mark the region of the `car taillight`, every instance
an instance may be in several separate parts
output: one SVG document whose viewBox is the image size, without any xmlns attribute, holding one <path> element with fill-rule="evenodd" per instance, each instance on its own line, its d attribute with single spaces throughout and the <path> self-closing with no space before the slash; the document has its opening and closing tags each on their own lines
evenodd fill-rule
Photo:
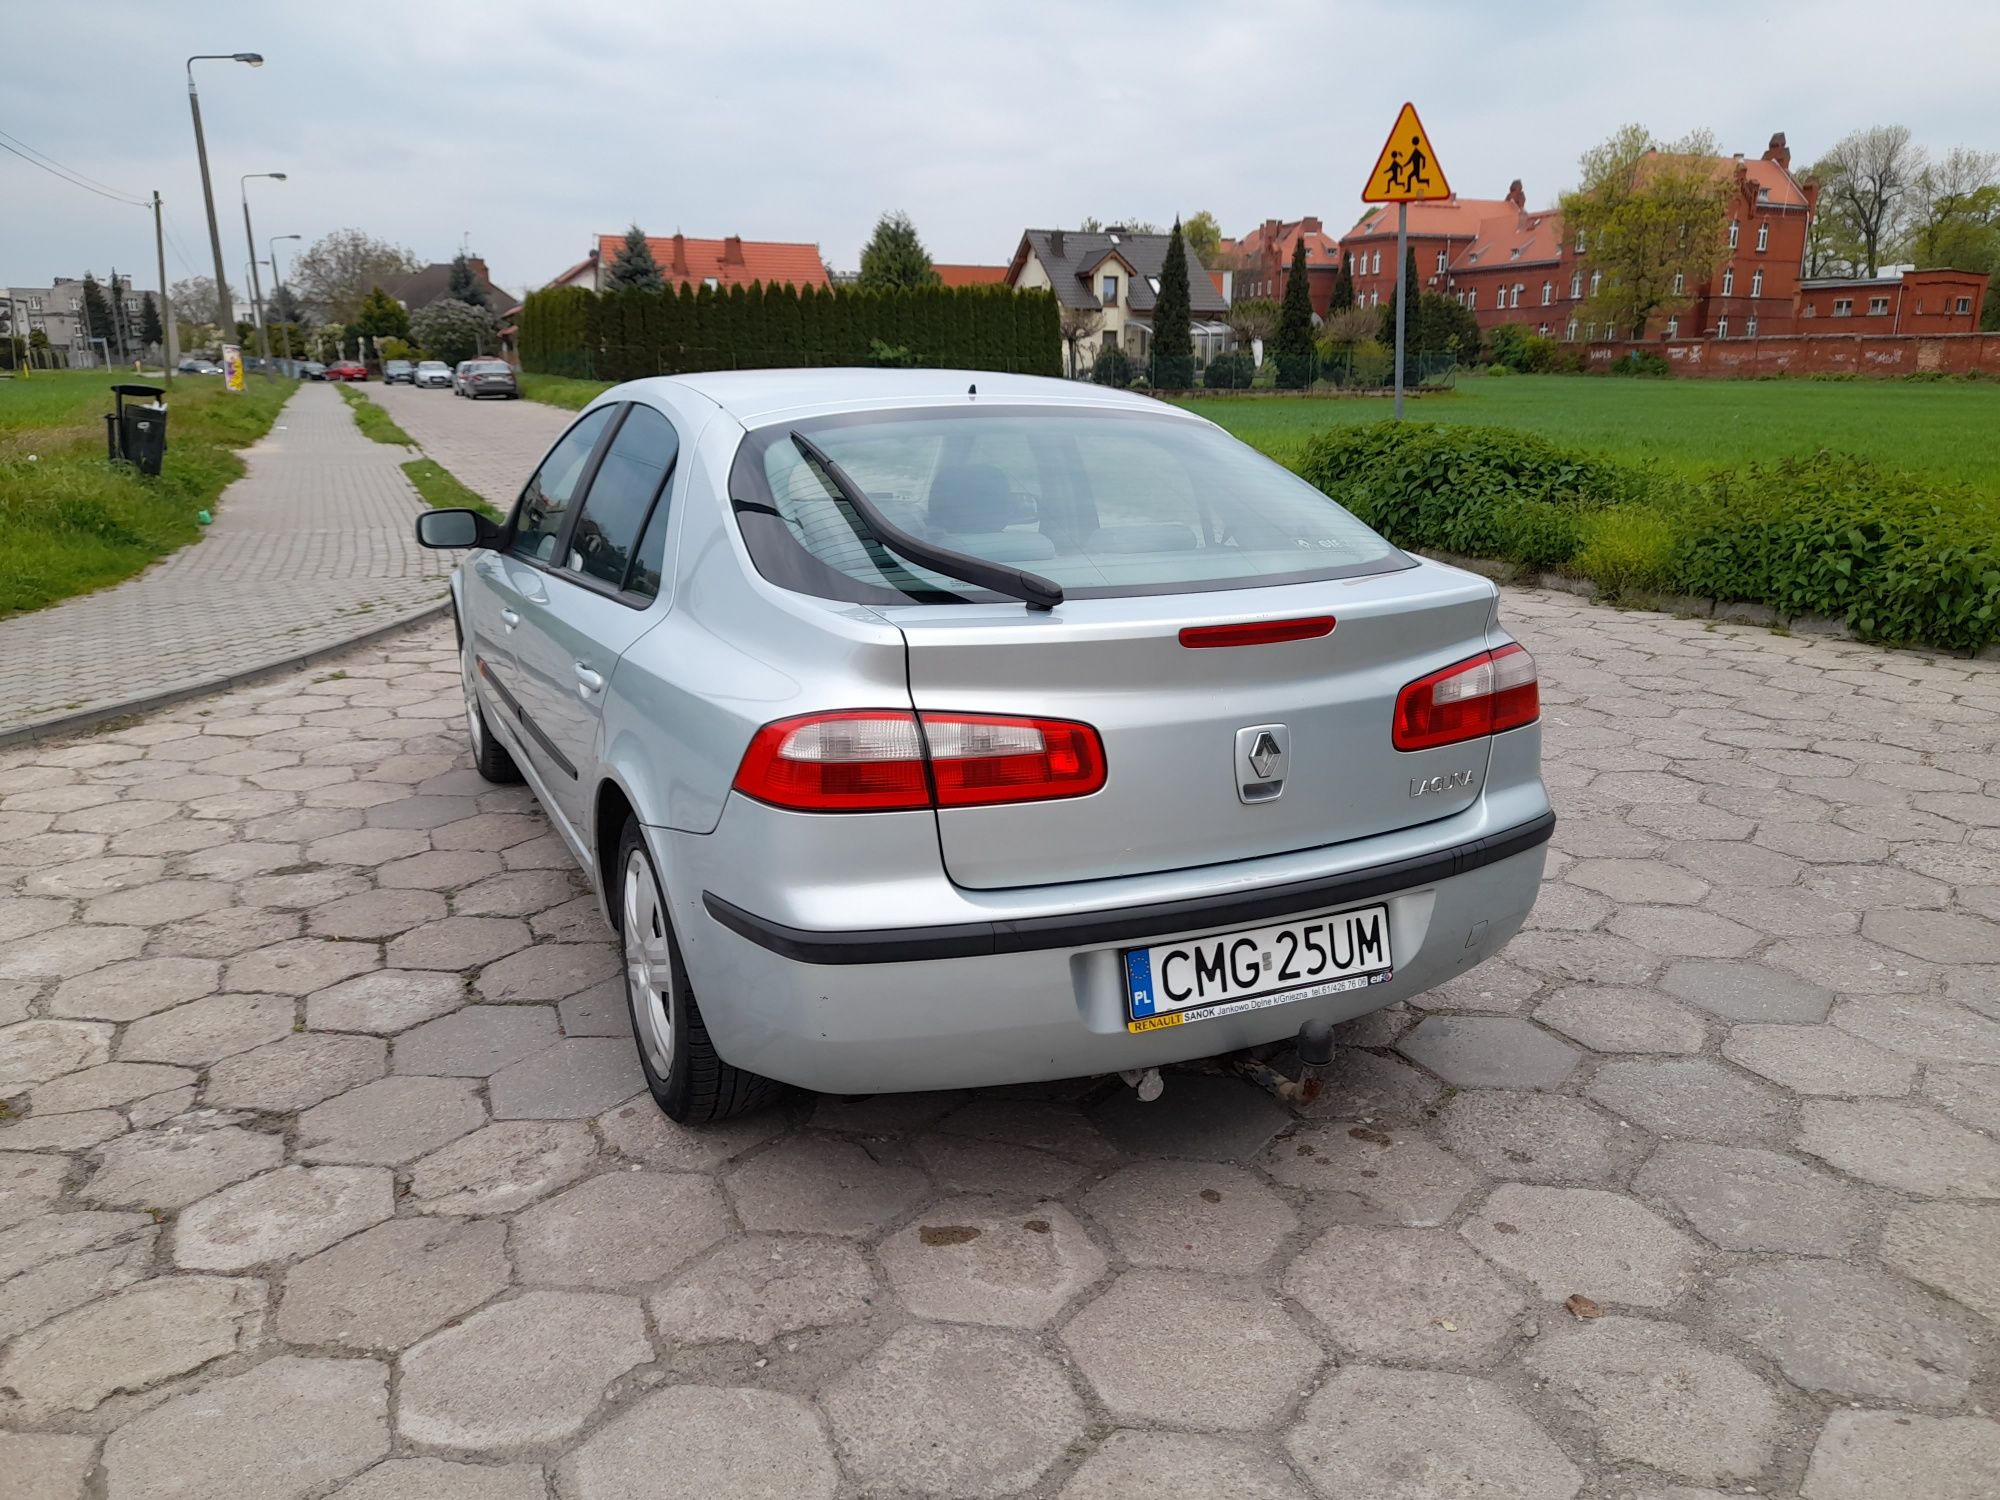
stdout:
<svg viewBox="0 0 2000 1500">
<path fill-rule="evenodd" d="M 1190 649 L 1208 649 L 1282 643 L 1326 636 L 1335 629 L 1336 621 L 1331 615 L 1260 622 L 1241 622 L 1219 625 L 1184 627 L 1178 633 L 1179 644 Z"/>
<path fill-rule="evenodd" d="M 1485 736 L 1533 723 L 1539 716 L 1538 677 L 1533 657 L 1516 643 L 1483 653 L 1412 682 L 1400 691 L 1395 710 L 1391 741 L 1399 751 L 1423 750 Z"/>
<path fill-rule="evenodd" d="M 1091 726 L 1067 721 L 1009 716 L 858 710 L 808 715 L 767 724 L 755 734 L 733 782 L 736 790 L 776 806 L 802 811 L 862 811 L 976 806 L 1087 795 L 1105 784 L 1105 764 L 1100 738 Z"/>
</svg>

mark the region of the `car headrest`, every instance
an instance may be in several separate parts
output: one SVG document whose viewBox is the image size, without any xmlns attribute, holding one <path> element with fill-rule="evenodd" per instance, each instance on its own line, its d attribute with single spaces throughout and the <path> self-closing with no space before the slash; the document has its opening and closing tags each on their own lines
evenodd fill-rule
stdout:
<svg viewBox="0 0 2000 1500">
<path fill-rule="evenodd" d="M 931 482 L 928 504 L 929 525 L 935 530 L 953 534 L 972 534 L 998 531 L 1016 522 L 1033 518 L 1033 507 L 1015 495 L 1005 472 L 996 465 L 985 463 L 962 463 L 942 466 Z"/>
</svg>

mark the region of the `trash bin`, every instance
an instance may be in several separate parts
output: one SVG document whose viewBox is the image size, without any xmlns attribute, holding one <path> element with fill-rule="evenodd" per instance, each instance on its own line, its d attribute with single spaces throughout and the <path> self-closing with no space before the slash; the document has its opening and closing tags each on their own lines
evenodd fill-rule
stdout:
<svg viewBox="0 0 2000 1500">
<path fill-rule="evenodd" d="M 167 407 L 159 398 L 165 395 L 164 388 L 135 384 L 120 384 L 112 387 L 115 405 L 114 412 L 106 415 L 108 456 L 113 462 L 121 459 L 134 465 L 143 475 L 157 475 L 161 472 L 166 444 Z"/>
</svg>

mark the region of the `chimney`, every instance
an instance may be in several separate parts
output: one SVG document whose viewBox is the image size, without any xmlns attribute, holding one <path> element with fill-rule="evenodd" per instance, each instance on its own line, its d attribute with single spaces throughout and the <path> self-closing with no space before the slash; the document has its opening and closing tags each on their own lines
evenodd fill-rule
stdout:
<svg viewBox="0 0 2000 1500">
<path fill-rule="evenodd" d="M 1523 184 L 1520 179 L 1513 179 L 1506 195 L 1506 200 L 1520 210 L 1525 210 L 1525 196 Z"/>
<path fill-rule="evenodd" d="M 687 259 L 684 233 L 677 231 L 673 237 L 673 251 L 671 269 L 677 277 L 687 278 L 691 275 Z"/>
<path fill-rule="evenodd" d="M 491 278 L 486 264 L 481 256 L 468 259 L 468 264 L 471 269 L 480 280 L 490 282 Z"/>
<path fill-rule="evenodd" d="M 744 261 L 741 236 L 732 235 L 725 238 L 722 260 L 725 264 L 743 265 Z"/>
<path fill-rule="evenodd" d="M 1301 232 L 1307 234 L 1323 234 L 1323 224 L 1319 218 L 1309 216 L 1302 219 L 1300 225 Z"/>
<path fill-rule="evenodd" d="M 1785 133 L 1781 131 L 1771 136 L 1764 158 L 1775 163 L 1785 170 L 1789 170 L 1791 157 Z"/>
<path fill-rule="evenodd" d="M 1065 231 L 1059 228 L 1049 232 L 1049 245 L 1052 256 L 1059 260 L 1066 258 L 1066 242 Z"/>
</svg>

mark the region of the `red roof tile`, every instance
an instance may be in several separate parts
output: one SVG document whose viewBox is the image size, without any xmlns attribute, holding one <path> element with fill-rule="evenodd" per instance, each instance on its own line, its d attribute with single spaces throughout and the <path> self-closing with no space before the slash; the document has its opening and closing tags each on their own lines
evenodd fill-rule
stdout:
<svg viewBox="0 0 2000 1500">
<path fill-rule="evenodd" d="M 954 287 L 1004 283 L 1010 268 L 1006 265 L 990 265 L 955 263 L 933 263 L 944 286 Z"/>
<path fill-rule="evenodd" d="M 722 287 L 755 283 L 827 286 L 830 282 L 816 244 L 725 239 L 697 239 L 678 235 L 667 237 L 647 236 L 648 245 L 667 282 L 699 284 L 712 277 Z M 599 235 L 598 260 L 608 271 L 623 244 L 624 235 Z"/>
<path fill-rule="evenodd" d="M 1499 213 L 1515 213 L 1515 205 L 1507 200 L 1490 200 L 1452 197 L 1442 199 L 1413 202 L 1408 205 L 1408 234 L 1418 236 L 1469 238 L 1477 234 L 1487 220 Z M 1397 233 L 1397 214 L 1385 208 L 1370 208 L 1341 239 L 1347 240 L 1384 235 L 1392 237 Z"/>
</svg>

